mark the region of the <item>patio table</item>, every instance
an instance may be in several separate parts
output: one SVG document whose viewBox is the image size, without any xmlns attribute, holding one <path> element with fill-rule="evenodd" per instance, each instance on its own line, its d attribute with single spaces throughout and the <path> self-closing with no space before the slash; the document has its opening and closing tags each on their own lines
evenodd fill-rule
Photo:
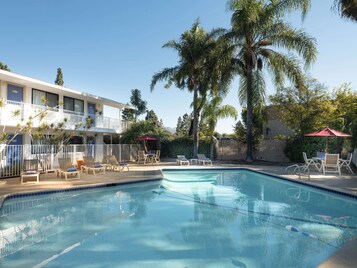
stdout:
<svg viewBox="0 0 357 268">
<path fill-rule="evenodd" d="M 322 168 L 323 162 L 325 158 L 319 157 L 312 157 L 312 158 L 315 163 L 320 165 L 320 166 L 318 170 L 320 172 L 322 172 Z"/>
<path fill-rule="evenodd" d="M 148 162 L 152 162 L 153 164 L 155 155 L 154 153 L 146 153 L 145 156 L 147 157 L 148 161 Z"/>
</svg>

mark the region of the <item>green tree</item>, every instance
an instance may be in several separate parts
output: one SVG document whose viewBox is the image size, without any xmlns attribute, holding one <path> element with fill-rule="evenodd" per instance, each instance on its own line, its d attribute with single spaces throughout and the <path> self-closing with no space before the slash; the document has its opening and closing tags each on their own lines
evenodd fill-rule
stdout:
<svg viewBox="0 0 357 268">
<path fill-rule="evenodd" d="M 262 71 L 265 69 L 271 74 L 275 85 L 282 85 L 286 77 L 295 84 L 301 83 L 302 79 L 302 73 L 297 55 L 291 53 L 294 51 L 301 57 L 306 64 L 310 64 L 315 60 L 317 53 L 315 45 L 315 40 L 303 31 L 295 29 L 288 24 L 283 20 L 284 16 L 294 11 L 301 9 L 305 15 L 311 1 L 277 0 L 272 1 L 254 0 L 230 0 L 228 5 L 233 14 L 231 20 L 232 27 L 225 36 L 232 44 L 237 49 L 236 56 L 241 71 L 239 72 L 241 80 L 239 89 L 241 102 L 243 101 L 247 109 L 247 161 L 253 161 L 252 151 L 253 133 L 253 109 L 256 104 L 262 106 L 265 94 L 265 85 Z M 288 54 L 283 53 L 283 49 L 288 49 Z"/>
<path fill-rule="evenodd" d="M 135 109 L 134 111 L 133 109 L 134 115 L 134 122 L 137 122 L 139 116 L 145 113 L 145 112 L 147 108 L 147 102 L 143 100 L 142 101 L 141 91 L 138 89 L 132 89 L 131 92 L 130 103 Z"/>
<path fill-rule="evenodd" d="M 122 112 L 122 119 L 126 121 L 134 121 L 135 119 L 135 113 L 134 109 L 129 109 L 125 108 Z M 128 102 L 127 105 L 130 105 Z"/>
<path fill-rule="evenodd" d="M 236 120 L 238 115 L 236 110 L 233 106 L 229 105 L 222 105 L 224 94 L 212 96 L 210 100 L 205 105 L 202 112 L 202 118 L 201 123 L 207 126 L 205 131 L 206 136 L 210 138 L 210 156 L 212 160 L 214 157 L 213 152 L 214 154 L 214 132 L 217 125 L 218 120 L 223 118 L 232 117 Z"/>
<path fill-rule="evenodd" d="M 166 139 L 170 137 L 170 133 L 164 129 L 160 127 L 158 128 L 154 126 L 151 122 L 147 121 L 140 121 L 133 123 L 130 128 L 125 131 L 122 135 L 121 140 L 122 143 L 137 143 L 137 142 L 136 138 L 145 134 L 158 136 L 157 137 L 161 140 Z"/>
<path fill-rule="evenodd" d="M 332 127 L 352 135 L 351 140 L 351 147 L 356 149 L 357 145 L 357 92 L 352 89 L 350 85 L 345 83 L 338 88 L 335 88 L 333 94 L 333 104 L 335 108 L 334 116 L 336 117 L 335 123 Z M 346 138 L 341 140 L 346 141 Z"/>
<path fill-rule="evenodd" d="M 146 115 L 145 120 L 151 124 L 156 128 L 161 128 L 163 127 L 162 122 L 161 123 L 157 116 L 155 112 L 153 111 L 155 110 L 147 110 L 147 114 Z"/>
<path fill-rule="evenodd" d="M 349 19 L 353 21 L 357 21 L 357 0 L 335 0 L 334 5 L 334 7 L 342 18 L 344 18 Z"/>
<path fill-rule="evenodd" d="M 11 71 L 9 67 L 7 66 L 9 65 L 3 64 L 1 61 L 0 64 L 0 69 L 3 70 L 11 72 L 9 71 Z"/>
<path fill-rule="evenodd" d="M 252 149 L 256 150 L 262 137 L 263 131 L 263 124 L 266 119 L 265 115 L 261 111 L 260 109 L 254 109 L 253 112 L 254 116 L 253 117 L 252 130 L 253 134 Z M 247 141 L 247 109 L 243 108 L 241 115 L 241 120 L 237 122 L 234 128 L 235 137 L 238 141 L 242 143 L 246 143 Z"/>
<path fill-rule="evenodd" d="M 270 100 L 276 111 L 278 111 L 279 118 L 299 136 L 329 126 L 333 126 L 336 119 L 335 113 L 337 112 L 336 107 L 332 106 L 331 100 L 326 87 L 315 79 L 309 78 L 304 78 L 304 83 L 294 87 L 287 87 L 279 89 L 275 95 L 270 96 Z"/>
<path fill-rule="evenodd" d="M 183 117 L 179 116 L 176 128 L 176 135 L 181 137 L 188 136 L 189 136 L 190 128 L 191 128 L 192 116 L 191 116 L 186 113 L 182 116 Z"/>
<path fill-rule="evenodd" d="M 206 100 L 207 92 L 211 82 L 210 77 L 211 77 L 213 62 L 212 54 L 215 50 L 217 46 L 216 37 L 220 31 L 212 31 L 208 33 L 201 27 L 198 19 L 187 32 L 186 30 L 181 36 L 179 41 L 172 40 L 163 45 L 164 48 L 169 48 L 174 49 L 178 54 L 179 58 L 179 64 L 170 68 L 165 68 L 153 76 L 151 86 L 151 90 L 153 90 L 157 82 L 165 80 L 168 81 L 164 88 L 169 88 L 173 83 L 178 89 L 183 89 L 187 88 L 189 92 L 193 92 L 193 120 L 192 129 L 194 141 L 193 146 L 193 155 L 196 156 L 198 152 L 199 141 L 198 130 L 199 119 L 201 110 Z"/>
<path fill-rule="evenodd" d="M 64 84 L 63 76 L 61 68 L 58 68 L 57 70 L 57 74 L 55 82 L 56 86 L 57 85 L 63 86 Z"/>
<path fill-rule="evenodd" d="M 177 122 L 176 128 L 176 132 L 175 132 L 177 136 L 182 136 L 183 130 L 183 122 L 181 116 L 179 116 Z"/>
</svg>

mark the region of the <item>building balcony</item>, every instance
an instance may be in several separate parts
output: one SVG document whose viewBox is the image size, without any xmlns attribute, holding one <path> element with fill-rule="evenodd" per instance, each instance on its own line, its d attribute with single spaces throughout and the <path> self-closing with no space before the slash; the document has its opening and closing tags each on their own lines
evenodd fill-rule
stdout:
<svg viewBox="0 0 357 268">
<path fill-rule="evenodd" d="M 61 108 L 52 108 L 41 106 L 6 100 L 4 107 L 0 107 L 0 125 L 3 126 L 14 127 L 23 126 L 31 121 L 32 127 L 38 127 L 39 125 L 44 123 L 49 124 L 56 124 L 60 122 L 64 122 L 64 129 L 70 130 L 74 130 L 107 133 L 121 133 L 129 127 L 130 122 L 123 121 L 118 118 L 112 118 L 101 115 L 97 115 L 92 118 L 92 123 L 89 128 L 86 124 L 88 115 L 72 111 L 64 110 Z"/>
</svg>

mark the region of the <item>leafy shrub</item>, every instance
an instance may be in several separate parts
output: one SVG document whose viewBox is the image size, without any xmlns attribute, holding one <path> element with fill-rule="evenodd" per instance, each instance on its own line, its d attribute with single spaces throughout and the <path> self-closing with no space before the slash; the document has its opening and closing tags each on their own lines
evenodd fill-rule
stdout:
<svg viewBox="0 0 357 268">
<path fill-rule="evenodd" d="M 182 138 L 178 138 L 173 140 L 165 140 L 161 142 L 161 156 L 166 157 L 172 158 L 176 158 L 178 154 L 179 155 L 184 155 L 188 158 L 192 158 L 193 156 L 193 138 L 183 137 Z M 210 152 L 210 145 L 208 141 L 202 140 L 199 144 L 199 153 L 206 154 L 204 155 L 209 156 Z"/>
<path fill-rule="evenodd" d="M 316 156 L 316 152 L 324 152 L 326 145 L 326 137 L 296 137 L 289 139 L 284 150 L 284 152 L 289 159 L 294 162 L 304 162 L 303 158 L 302 153 L 305 152 L 309 158 Z M 342 139 L 335 137 L 329 137 L 328 142 L 328 153 L 341 153 L 342 148 L 341 143 Z"/>
</svg>

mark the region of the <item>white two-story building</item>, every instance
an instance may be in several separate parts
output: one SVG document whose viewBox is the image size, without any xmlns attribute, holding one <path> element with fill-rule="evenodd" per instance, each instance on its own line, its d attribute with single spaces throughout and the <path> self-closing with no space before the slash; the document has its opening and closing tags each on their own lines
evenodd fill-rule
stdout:
<svg viewBox="0 0 357 268">
<path fill-rule="evenodd" d="M 16 132 L 17 127 L 22 117 L 26 121 L 31 115 L 35 115 L 40 109 L 47 109 L 47 114 L 44 119 L 46 123 L 54 123 L 63 122 L 66 118 L 65 129 L 69 131 L 75 131 L 73 142 L 78 143 L 84 142 L 81 135 L 85 129 L 87 138 L 87 142 L 98 144 L 103 143 L 103 136 L 122 133 L 128 127 L 128 123 L 122 120 L 121 113 L 124 108 L 132 108 L 125 104 L 76 90 L 35 79 L 3 70 L 0 70 L 0 99 L 2 99 L 4 104 L 0 109 L 0 129 L 10 135 Z M 25 133 L 21 133 L 12 141 L 12 145 L 31 144 L 31 137 Z M 111 110 L 117 111 L 117 116 L 113 118 L 105 116 L 104 111 L 105 106 L 116 108 Z M 81 122 L 84 127 L 88 118 L 91 118 L 92 123 L 90 128 L 76 128 Z M 16 110 L 20 111 L 20 116 L 14 118 L 12 113 Z M 38 126 L 39 122 L 36 118 L 33 122 L 33 127 Z M 45 99 L 47 103 L 42 102 Z"/>
</svg>

